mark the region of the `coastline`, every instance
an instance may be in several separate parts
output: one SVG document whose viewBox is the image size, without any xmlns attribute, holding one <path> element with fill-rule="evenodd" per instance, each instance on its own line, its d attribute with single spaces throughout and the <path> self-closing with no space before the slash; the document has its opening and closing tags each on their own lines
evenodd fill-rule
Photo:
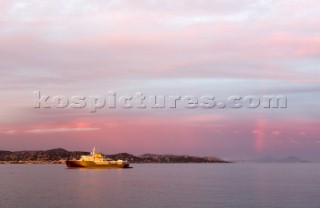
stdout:
<svg viewBox="0 0 320 208">
<path fill-rule="evenodd" d="M 0 161 L 0 165 L 20 164 L 40 164 L 38 165 L 45 164 L 65 164 L 66 161 L 64 160 L 62 161 Z M 131 164 L 205 164 L 222 163 L 233 163 L 235 162 L 225 161 L 223 162 L 131 162 Z"/>
<path fill-rule="evenodd" d="M 75 160 L 79 159 L 83 155 L 89 155 L 89 152 L 79 151 L 68 151 L 64 149 L 60 148 L 48 150 L 30 151 L 17 151 L 13 152 L 9 151 L 0 151 L 0 164 L 64 164 L 68 160 Z M 215 157 L 204 157 L 185 155 L 163 154 L 145 154 L 137 156 L 127 153 L 120 153 L 116 154 L 109 155 L 105 154 L 101 154 L 113 160 L 124 160 L 130 163 L 229 163 L 231 162 Z"/>
</svg>

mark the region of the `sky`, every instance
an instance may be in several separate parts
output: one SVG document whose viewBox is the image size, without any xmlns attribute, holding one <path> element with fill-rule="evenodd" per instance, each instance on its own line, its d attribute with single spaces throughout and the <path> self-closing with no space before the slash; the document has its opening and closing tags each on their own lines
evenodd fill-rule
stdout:
<svg viewBox="0 0 320 208">
<path fill-rule="evenodd" d="M 145 153 L 164 153 L 222 157 L 226 159 L 247 159 L 267 156 L 280 157 L 295 156 L 311 160 L 320 160 L 320 110 L 320 0 L 285 0 L 281 1 L 263 0 L 198 0 L 155 1 L 151 0 L 121 1 L 48 0 L 8 1 L 0 0 L 0 150 L 42 150 L 60 147 L 69 150 L 81 150 L 90 151 L 93 146 L 103 153 L 127 152 L 138 155 Z M 198 98 L 204 95 L 212 95 L 217 100 L 225 100 L 231 96 L 250 96 L 281 95 L 287 98 L 287 108 L 187 108 L 180 105 L 176 108 L 121 108 L 100 108 L 91 113 L 88 108 L 76 109 L 69 106 L 63 108 L 34 108 L 34 90 L 51 97 L 61 95 L 70 98 L 75 95 L 108 97 L 108 91 L 114 91 L 117 96 L 130 95 L 140 92 L 147 96 L 193 95 Z"/>
</svg>

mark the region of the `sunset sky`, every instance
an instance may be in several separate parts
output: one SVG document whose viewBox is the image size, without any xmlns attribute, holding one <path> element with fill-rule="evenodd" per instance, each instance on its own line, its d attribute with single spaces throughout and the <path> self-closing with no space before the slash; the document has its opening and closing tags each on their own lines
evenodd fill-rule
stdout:
<svg viewBox="0 0 320 208">
<path fill-rule="evenodd" d="M 52 0 L 8 1 L 0 0 L 0 150 L 42 150 L 60 147 L 69 150 L 81 150 L 90 151 L 93 146 L 103 153 L 127 152 L 132 154 L 157 153 L 187 154 L 202 156 L 216 156 L 228 159 L 245 159 L 269 156 L 280 157 L 293 156 L 320 161 L 320 0 L 285 0 L 281 1 L 261 0 L 198 0 L 171 0 L 155 1 L 151 0 L 123 1 L 64 1 Z M 287 108 L 223 109 L 185 108 L 141 109 L 103 108 L 92 114 L 86 109 L 33 108 L 33 90 L 49 96 L 98 95 L 106 96 L 110 89 L 121 95 L 133 95 L 137 92 L 142 92 L 146 95 L 210 95 L 223 99 L 235 95 L 244 96 L 283 95 L 287 97 Z"/>
</svg>

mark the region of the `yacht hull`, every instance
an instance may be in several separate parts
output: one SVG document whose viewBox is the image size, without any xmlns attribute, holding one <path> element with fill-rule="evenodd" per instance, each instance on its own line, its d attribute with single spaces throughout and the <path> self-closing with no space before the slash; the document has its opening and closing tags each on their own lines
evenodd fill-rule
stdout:
<svg viewBox="0 0 320 208">
<path fill-rule="evenodd" d="M 92 161 L 81 161 L 71 160 L 67 160 L 66 163 L 67 167 L 72 168 L 130 168 L 129 165 L 129 163 L 102 163 L 98 164 Z"/>
</svg>

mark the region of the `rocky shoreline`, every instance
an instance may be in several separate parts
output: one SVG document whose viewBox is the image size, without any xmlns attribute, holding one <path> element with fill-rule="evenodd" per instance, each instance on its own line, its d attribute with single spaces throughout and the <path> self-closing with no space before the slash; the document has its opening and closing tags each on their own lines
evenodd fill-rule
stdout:
<svg viewBox="0 0 320 208">
<path fill-rule="evenodd" d="M 59 161 L 0 161 L 0 164 L 65 164 L 65 160 L 61 160 Z"/>
<path fill-rule="evenodd" d="M 62 148 L 58 148 L 44 151 L 17 151 L 13 152 L 9 151 L 0 151 L 0 164 L 64 164 L 66 160 L 75 159 L 79 159 L 81 155 L 86 155 L 90 152 L 76 151 L 68 151 Z M 163 155 L 155 154 L 146 154 L 139 156 L 132 155 L 127 153 L 118 153 L 120 154 L 109 155 L 105 155 L 108 157 L 115 160 L 126 160 L 131 163 L 228 163 L 230 162 L 214 157 L 201 157 L 185 155 L 171 155 L 167 154 Z"/>
</svg>

